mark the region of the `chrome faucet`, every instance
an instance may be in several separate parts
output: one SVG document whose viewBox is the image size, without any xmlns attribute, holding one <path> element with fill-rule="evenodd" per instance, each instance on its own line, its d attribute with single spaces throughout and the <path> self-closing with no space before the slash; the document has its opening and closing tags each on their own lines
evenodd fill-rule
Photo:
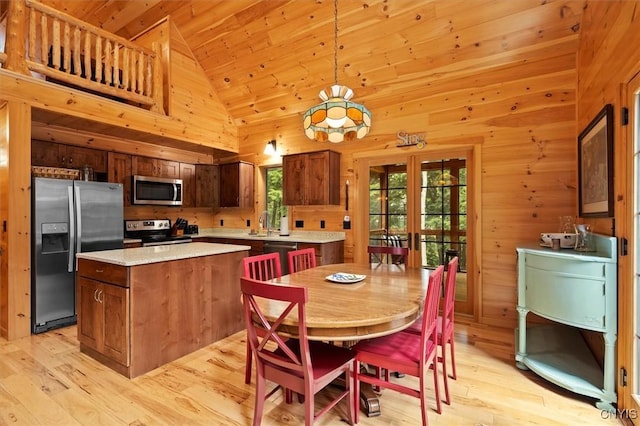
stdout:
<svg viewBox="0 0 640 426">
<path fill-rule="evenodd" d="M 265 210 L 260 214 L 259 221 L 260 227 L 265 231 L 268 236 L 271 232 L 269 226 L 268 216 L 268 212 L 269 211 Z"/>
</svg>

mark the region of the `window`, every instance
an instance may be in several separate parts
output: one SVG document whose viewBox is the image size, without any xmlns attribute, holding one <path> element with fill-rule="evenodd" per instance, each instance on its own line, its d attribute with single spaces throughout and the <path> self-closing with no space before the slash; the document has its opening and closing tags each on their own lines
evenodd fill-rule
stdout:
<svg viewBox="0 0 640 426">
<path fill-rule="evenodd" d="M 282 205 L 282 166 L 270 167 L 266 169 L 266 192 L 266 209 L 268 213 L 269 229 L 279 229 L 280 225 L 280 219 L 286 212 L 286 207 Z"/>
</svg>

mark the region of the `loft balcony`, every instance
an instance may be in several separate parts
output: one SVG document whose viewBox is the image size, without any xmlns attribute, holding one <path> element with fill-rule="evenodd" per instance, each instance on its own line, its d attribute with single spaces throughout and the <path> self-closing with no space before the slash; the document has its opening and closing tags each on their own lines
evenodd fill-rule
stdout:
<svg viewBox="0 0 640 426">
<path fill-rule="evenodd" d="M 163 76 L 159 43 L 153 43 L 151 50 L 70 16 L 33 0 L 10 0 L 6 11 L 0 10 L 0 28 L 5 30 L 0 36 L 0 65 L 7 70 L 43 79 L 139 107 L 154 112 L 165 114 L 163 103 Z"/>
</svg>

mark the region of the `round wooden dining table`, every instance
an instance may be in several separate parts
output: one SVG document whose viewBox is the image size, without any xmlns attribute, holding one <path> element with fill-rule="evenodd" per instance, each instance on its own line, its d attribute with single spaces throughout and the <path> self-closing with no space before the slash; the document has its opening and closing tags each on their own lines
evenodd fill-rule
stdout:
<svg viewBox="0 0 640 426">
<path fill-rule="evenodd" d="M 306 306 L 306 318 L 308 338 L 312 340 L 329 341 L 354 341 L 386 335 L 396 332 L 408 327 L 421 315 L 428 284 L 429 270 L 421 268 L 407 268 L 401 265 L 344 263 L 320 266 L 273 279 L 271 282 L 295 286 L 302 286 L 308 288 L 308 300 Z M 284 323 L 280 329 L 293 337 L 297 336 L 297 317 L 293 313 Z M 335 282 L 330 280 L 335 273 L 362 275 L 366 276 L 363 280 L 356 282 Z M 277 305 L 261 304 L 268 319 L 276 319 L 279 314 Z M 270 305 L 274 309 L 270 315 Z"/>
</svg>

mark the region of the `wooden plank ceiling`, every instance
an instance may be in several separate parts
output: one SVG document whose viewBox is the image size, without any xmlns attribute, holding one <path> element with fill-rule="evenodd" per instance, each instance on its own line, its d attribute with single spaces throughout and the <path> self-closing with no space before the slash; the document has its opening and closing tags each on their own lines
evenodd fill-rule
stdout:
<svg viewBox="0 0 640 426">
<path fill-rule="evenodd" d="M 585 0 L 340 0 L 338 4 L 338 82 L 355 90 L 354 100 L 373 110 L 416 100 L 455 88 L 478 88 L 521 65 L 535 63 L 553 68 L 554 58 L 576 49 Z M 41 0 L 46 4 L 128 39 L 169 14 L 211 81 L 212 86 L 238 126 L 298 115 L 319 102 L 318 91 L 334 83 L 334 0 L 204 0 L 200 1 L 144 0 L 131 1 L 109 0 L 85 1 Z"/>
</svg>

